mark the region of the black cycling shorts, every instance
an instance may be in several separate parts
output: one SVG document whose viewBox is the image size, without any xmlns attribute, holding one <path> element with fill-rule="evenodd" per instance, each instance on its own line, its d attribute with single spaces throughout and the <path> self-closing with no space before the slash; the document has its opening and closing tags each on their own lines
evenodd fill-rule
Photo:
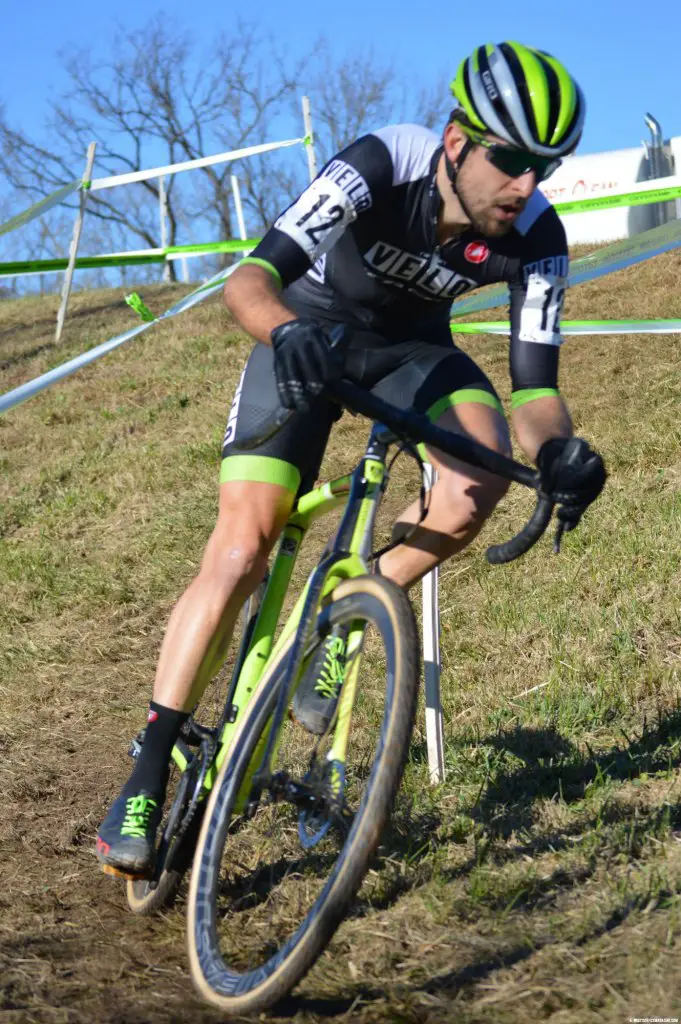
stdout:
<svg viewBox="0 0 681 1024">
<path fill-rule="evenodd" d="M 296 412 L 277 434 L 261 446 L 247 452 L 239 451 L 234 441 L 266 422 L 280 405 L 275 381 L 273 349 L 268 345 L 256 343 L 240 379 L 230 411 L 223 444 L 223 458 L 220 481 L 259 481 L 280 484 L 294 493 L 309 490 L 316 481 L 332 425 L 341 415 L 340 406 L 322 396 L 312 403 L 310 410 L 304 413 Z M 503 412 L 499 398 L 486 375 L 468 355 L 454 345 L 447 328 L 430 341 L 415 340 L 393 342 L 373 332 L 353 330 L 346 362 L 346 376 L 375 395 L 399 407 L 427 414 L 434 422 L 446 408 L 469 402 L 480 402 Z"/>
</svg>

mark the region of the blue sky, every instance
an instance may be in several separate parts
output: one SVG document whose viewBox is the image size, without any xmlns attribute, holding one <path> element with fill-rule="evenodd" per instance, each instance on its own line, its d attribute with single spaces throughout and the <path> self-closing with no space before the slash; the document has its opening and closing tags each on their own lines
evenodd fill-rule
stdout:
<svg viewBox="0 0 681 1024">
<path fill-rule="evenodd" d="M 33 4 L 9 0 L 3 15 L 2 61 L 0 65 L 0 98 L 13 122 L 39 138 L 47 100 L 66 84 L 57 57 L 60 48 L 71 44 L 106 53 L 106 43 L 119 23 L 137 31 L 159 9 L 193 32 L 199 45 L 209 45 L 214 34 L 239 16 L 250 18 L 256 9 L 258 25 L 273 32 L 294 54 L 304 52 L 322 32 L 338 55 L 372 46 L 379 56 L 393 59 L 406 79 L 420 86 L 431 76 L 453 73 L 460 59 L 481 42 L 513 38 L 549 50 L 564 61 L 583 86 L 588 102 L 588 118 L 581 153 L 638 145 L 647 132 L 642 119 L 647 110 L 659 119 L 666 136 L 681 135 L 681 89 L 678 78 L 681 5 L 677 0 L 659 0 L 647 6 L 628 0 L 580 0 L 561 4 L 531 0 L 487 0 L 485 4 L 432 0 L 406 5 L 373 0 L 348 0 L 335 4 L 298 0 L 259 0 L 205 1 L 193 7 L 184 0 L 165 0 L 163 6 L 131 0 L 118 0 L 114 5 L 97 5 L 88 0 Z"/>
</svg>

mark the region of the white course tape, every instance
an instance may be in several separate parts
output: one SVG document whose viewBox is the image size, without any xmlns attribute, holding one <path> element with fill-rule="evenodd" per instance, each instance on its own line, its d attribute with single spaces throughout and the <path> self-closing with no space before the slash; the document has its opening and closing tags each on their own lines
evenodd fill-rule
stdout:
<svg viewBox="0 0 681 1024">
<path fill-rule="evenodd" d="M 589 255 L 576 259 L 571 265 L 568 285 L 571 287 L 628 267 L 681 246 L 681 220 L 676 220 L 614 243 Z M 494 285 L 480 294 L 456 301 L 451 308 L 451 316 L 456 317 L 505 305 L 509 300 L 508 285 Z"/>
<path fill-rule="evenodd" d="M 166 166 L 94 179 L 91 181 L 90 190 L 95 191 L 129 183 L 141 181 L 165 175 L 213 165 L 304 143 L 302 138 L 273 143 L 265 143 L 245 148 Z"/>
<path fill-rule="evenodd" d="M 68 361 L 63 363 L 39 377 L 22 385 L 0 396 L 0 413 L 6 412 L 49 387 L 58 381 L 74 373 L 83 367 L 95 361 L 149 328 L 154 324 L 172 317 L 204 300 L 221 287 L 225 279 L 236 269 L 235 265 L 219 272 L 211 279 L 154 320 L 139 325 L 123 334 L 109 340 Z"/>
<path fill-rule="evenodd" d="M 72 194 L 80 189 L 82 182 L 78 179 L 62 187 L 11 219 L 0 226 L 0 235 L 8 233 L 26 224 L 40 216 Z"/>
</svg>

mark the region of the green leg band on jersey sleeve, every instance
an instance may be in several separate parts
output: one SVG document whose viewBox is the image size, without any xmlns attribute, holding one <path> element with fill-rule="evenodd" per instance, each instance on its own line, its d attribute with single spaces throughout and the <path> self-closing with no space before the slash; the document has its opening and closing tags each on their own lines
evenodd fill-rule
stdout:
<svg viewBox="0 0 681 1024">
<path fill-rule="evenodd" d="M 220 475 L 220 484 L 232 481 L 264 482 L 278 485 L 285 488 L 295 494 L 300 484 L 301 474 L 295 466 L 282 460 L 271 457 L 258 455 L 229 455 L 222 461 Z"/>
<path fill-rule="evenodd" d="M 281 276 L 278 270 L 270 262 L 257 257 L 246 256 L 240 261 L 239 265 L 250 264 L 259 266 L 272 274 L 276 281 L 279 288 L 283 287 Z"/>
<path fill-rule="evenodd" d="M 540 398 L 549 397 L 559 397 L 559 390 L 555 388 L 538 388 L 536 389 L 522 389 L 512 393 L 511 402 L 511 409 L 515 410 L 528 403 Z"/>
<path fill-rule="evenodd" d="M 440 399 L 427 410 L 427 417 L 434 423 L 444 411 L 459 405 L 469 403 L 480 403 L 497 410 L 503 415 L 503 408 L 499 399 L 493 394 L 485 390 L 477 388 L 462 388 Z"/>
</svg>

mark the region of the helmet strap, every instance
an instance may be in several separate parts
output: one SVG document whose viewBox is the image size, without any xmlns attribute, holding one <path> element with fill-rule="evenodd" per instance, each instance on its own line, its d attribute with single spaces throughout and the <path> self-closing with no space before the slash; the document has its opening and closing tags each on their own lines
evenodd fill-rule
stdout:
<svg viewBox="0 0 681 1024">
<path fill-rule="evenodd" d="M 467 138 L 455 162 L 452 164 L 445 150 L 444 155 L 446 172 L 452 188 L 453 193 L 455 194 L 466 216 L 473 224 L 473 218 L 463 199 L 457 190 L 456 185 L 457 176 L 465 159 L 472 149 L 475 144 L 472 140 Z"/>
</svg>

